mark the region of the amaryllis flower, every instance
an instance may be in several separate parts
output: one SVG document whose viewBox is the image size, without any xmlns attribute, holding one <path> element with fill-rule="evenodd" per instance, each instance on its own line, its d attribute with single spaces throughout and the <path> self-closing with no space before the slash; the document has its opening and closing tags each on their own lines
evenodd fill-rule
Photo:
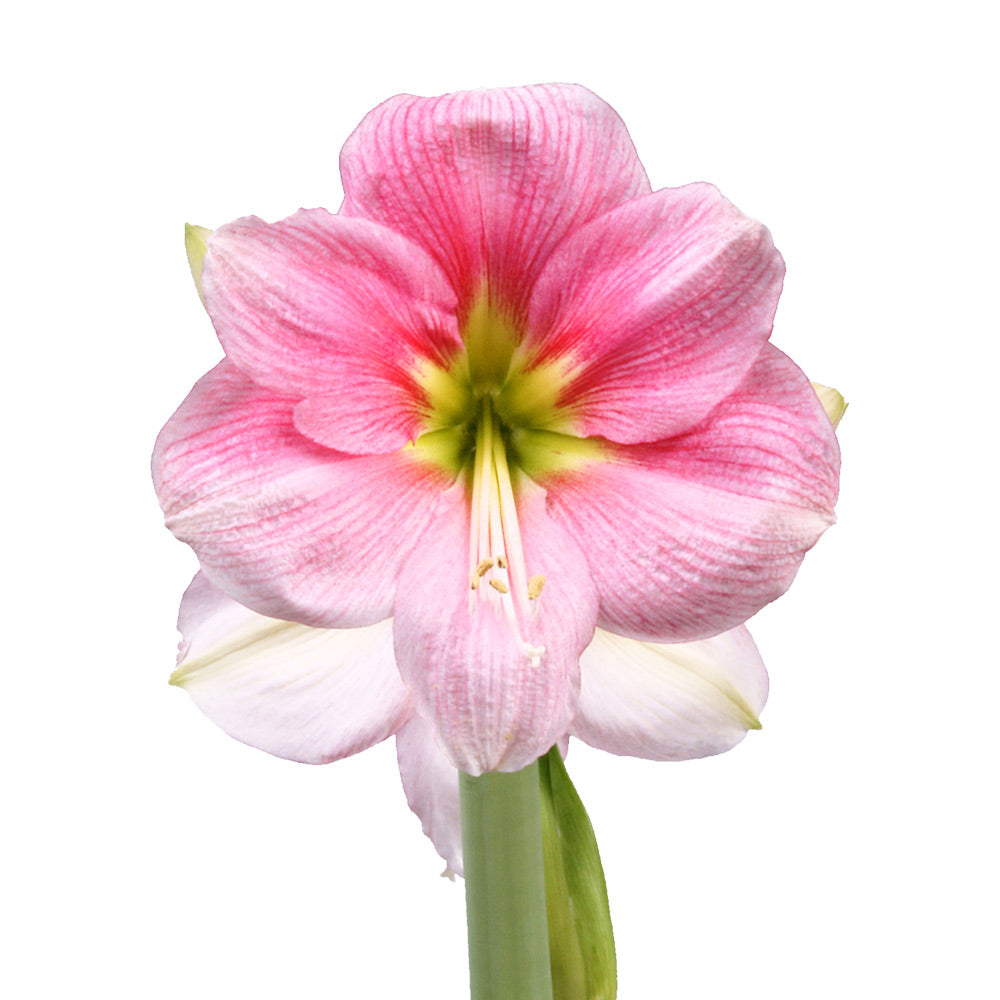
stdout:
<svg viewBox="0 0 1000 1000">
<path fill-rule="evenodd" d="M 450 766 L 471 772 L 521 769 L 570 733 L 630 754 L 671 722 L 659 711 L 655 665 L 632 642 L 683 643 L 729 632 L 786 589 L 805 554 L 832 520 L 840 459 L 833 428 L 805 375 L 768 341 L 784 268 L 768 233 L 705 183 L 652 192 L 621 119 L 589 91 L 568 85 L 389 100 L 366 116 L 340 157 L 345 199 L 338 214 L 306 209 L 274 225 L 249 217 L 219 228 L 210 236 L 202 272 L 204 300 L 227 357 L 198 383 L 162 432 L 154 456 L 154 478 L 170 529 L 196 550 L 207 586 L 261 615 L 315 627 L 353 630 L 327 642 L 348 643 L 364 629 L 365 644 L 342 654 L 352 664 L 346 688 L 319 668 L 306 679 L 275 679 L 273 712 L 241 735 L 256 743 L 253 727 L 321 730 L 329 703 L 358 711 L 357 739 L 326 754 L 349 752 L 411 720 L 427 728 Z M 382 707 L 376 734 L 365 722 L 367 695 L 386 686 L 396 691 L 396 709 Z M 741 645 L 733 662 L 755 658 Z"/>
</svg>

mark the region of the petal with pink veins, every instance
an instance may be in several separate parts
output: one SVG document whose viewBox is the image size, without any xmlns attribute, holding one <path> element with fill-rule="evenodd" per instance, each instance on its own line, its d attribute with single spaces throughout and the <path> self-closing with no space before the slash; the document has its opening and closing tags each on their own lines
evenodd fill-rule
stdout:
<svg viewBox="0 0 1000 1000">
<path fill-rule="evenodd" d="M 418 437 L 424 420 L 426 400 L 417 376 L 426 363 L 445 364 L 462 347 L 454 313 L 455 299 L 443 273 L 420 247 L 394 232 L 366 220 L 343 218 L 318 209 L 301 211 L 272 225 L 255 218 L 244 218 L 215 230 L 209 240 L 202 275 L 206 305 L 229 359 L 261 386 L 303 400 L 295 414 L 298 429 L 322 445 L 354 453 L 386 453 Z"/>
<path fill-rule="evenodd" d="M 184 688 L 203 712 L 223 730 L 240 741 L 280 757 L 307 763 L 326 763 L 357 753 L 393 735 L 411 714 L 410 699 L 394 665 L 391 620 L 356 629 L 318 629 L 262 616 L 233 601 L 199 572 L 183 596 L 178 623 L 183 639 L 172 683 Z"/>
<path fill-rule="evenodd" d="M 839 450 L 833 428 L 807 378 L 781 351 L 767 345 L 745 380 L 702 424 L 683 435 L 657 443 L 607 448 L 607 461 L 589 463 L 577 470 L 543 479 L 552 515 L 571 533 L 585 553 L 600 596 L 599 626 L 635 638 L 669 643 L 704 638 L 740 624 L 788 588 L 806 551 L 832 522 L 839 470 Z"/>
<path fill-rule="evenodd" d="M 396 734 L 396 749 L 400 775 L 408 804 L 421 821 L 423 831 L 446 862 L 450 873 L 463 874 L 459 776 L 458 771 L 450 761 L 434 735 L 434 726 L 416 712 Z"/>
<path fill-rule="evenodd" d="M 598 629 L 593 641 L 581 657 L 581 693 L 572 733 L 592 746 L 612 753 L 655 760 L 686 760 L 722 753 L 741 741 L 749 729 L 760 729 L 758 716 L 767 698 L 768 678 L 757 648 L 744 625 L 711 638 L 689 643 L 664 644 L 641 642 Z"/>
<path fill-rule="evenodd" d="M 765 227 L 743 215 L 711 185 L 701 183 L 656 192 L 603 215 L 567 238 L 546 265 L 532 296 L 526 350 L 535 365 L 557 363 L 568 383 L 558 403 L 567 409 L 580 436 L 600 435 L 624 443 L 654 441 L 683 432 L 698 423 L 743 380 L 770 334 L 784 275 L 784 265 Z"/>
<path fill-rule="evenodd" d="M 342 213 L 376 220 L 421 244 L 442 267 L 460 296 L 460 309 L 465 313 L 485 286 L 491 298 L 518 319 L 524 316 L 529 292 L 549 255 L 568 233 L 622 203 L 651 190 L 626 128 L 614 110 L 587 89 L 571 85 L 546 85 L 502 90 L 479 90 L 426 99 L 399 94 L 369 113 L 345 144 L 340 158 L 345 197 Z"/>
<path fill-rule="evenodd" d="M 226 360 L 199 381 L 159 435 L 153 458 L 154 483 L 170 529 L 194 549 L 208 578 L 235 599 L 262 614 L 322 627 L 352 627 L 371 624 L 390 616 L 398 571 L 426 526 L 440 494 L 452 480 L 439 469 L 422 461 L 414 448 L 383 456 L 348 456 L 328 450 L 300 435 L 293 424 L 295 401 L 258 386 Z"/>
<path fill-rule="evenodd" d="M 598 600 L 584 558 L 571 536 L 546 514 L 543 491 L 530 482 L 523 482 L 517 496 L 517 511 L 527 576 L 545 579 L 544 590 L 529 601 L 527 613 L 516 612 L 513 624 L 506 612 L 508 594 L 499 602 L 484 583 L 485 601 L 471 588 L 468 565 L 470 513 L 464 483 L 457 484 L 445 496 L 400 576 L 395 605 L 395 649 L 400 672 L 414 693 L 419 711 L 433 722 L 440 742 L 454 765 L 472 775 L 491 770 L 515 771 L 534 761 L 567 733 L 574 710 L 579 680 L 578 659 L 592 635 Z"/>
</svg>

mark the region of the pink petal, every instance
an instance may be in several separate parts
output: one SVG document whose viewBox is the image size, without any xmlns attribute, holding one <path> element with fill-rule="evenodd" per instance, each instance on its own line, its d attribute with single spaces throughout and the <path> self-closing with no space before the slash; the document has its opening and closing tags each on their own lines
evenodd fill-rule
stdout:
<svg viewBox="0 0 1000 1000">
<path fill-rule="evenodd" d="M 601 213 L 649 191 L 648 182 L 623 123 L 610 107 L 585 88 L 567 85 L 549 85 L 501 90 L 481 90 L 424 99 L 400 94 L 368 114 L 346 143 L 340 160 L 346 198 L 341 212 L 378 221 L 420 243 L 442 267 L 460 296 L 460 307 L 464 312 L 486 284 L 492 299 L 522 318 L 531 288 L 548 256 L 566 235 Z"/>
<path fill-rule="evenodd" d="M 489 604 L 470 601 L 469 552 L 469 507 L 463 483 L 449 491 L 401 575 L 395 606 L 397 663 L 404 680 L 414 693 L 419 711 L 433 722 L 440 741 L 453 764 L 472 775 L 491 770 L 515 771 L 541 756 L 567 732 L 575 706 L 579 655 L 590 639 L 597 610 L 596 597 L 583 556 L 571 537 L 546 514 L 543 491 L 526 482 L 518 495 L 518 515 L 528 575 L 545 575 L 544 593 L 532 604 L 532 614 L 523 622 L 520 642 L 507 619 Z M 525 653 L 525 644 L 545 648 L 536 665 Z"/>
<path fill-rule="evenodd" d="M 598 629 L 593 641 L 581 657 L 581 694 L 572 733 L 595 747 L 612 753 L 656 760 L 686 760 L 721 753 L 740 743 L 749 729 L 761 728 L 757 718 L 766 701 L 768 686 L 767 674 L 753 640 L 744 625 L 714 637 L 690 643 L 667 644 L 645 643 Z"/>
<path fill-rule="evenodd" d="M 153 457 L 154 482 L 170 529 L 194 549 L 208 578 L 235 599 L 263 614 L 323 627 L 349 627 L 371 624 L 391 615 L 397 572 L 426 526 L 439 495 L 451 482 L 439 471 L 418 461 L 412 449 L 385 456 L 350 457 L 327 450 L 298 434 L 292 422 L 295 401 L 262 388 L 225 361 L 200 380 L 161 432 Z"/>
<path fill-rule="evenodd" d="M 251 217 L 221 227 L 211 236 L 203 273 L 206 304 L 227 355 L 258 384 L 283 394 L 305 399 L 295 414 L 298 429 L 323 445 L 354 453 L 389 452 L 417 437 L 424 415 L 425 395 L 413 377 L 422 361 L 445 361 L 462 347 L 454 315 L 454 297 L 442 272 L 419 247 L 390 230 L 361 219 L 345 219 L 320 210 L 303 210 L 273 226 Z"/>
<path fill-rule="evenodd" d="M 803 557 L 832 520 L 839 468 L 839 451 L 833 429 L 807 379 L 782 353 L 767 344 L 745 381 L 699 427 L 679 437 L 649 445 L 617 446 L 610 460 L 545 482 L 551 512 L 575 537 L 586 554 L 601 599 L 600 626 L 635 638 L 672 642 L 703 638 L 740 624 L 787 589 Z"/>
<path fill-rule="evenodd" d="M 446 862 L 450 871 L 459 875 L 463 874 L 461 823 L 458 771 L 450 761 L 435 737 L 433 725 L 415 713 L 396 734 L 396 750 L 401 779 L 408 804 L 421 821 L 423 831 Z"/>
<path fill-rule="evenodd" d="M 207 717 L 236 739 L 280 757 L 307 763 L 325 763 L 357 753 L 392 735 L 411 714 L 409 696 L 398 675 L 393 657 L 391 620 L 358 629 L 318 629 L 261 616 L 230 599 L 199 572 L 183 597 L 178 624 L 184 638 L 172 682 L 184 688 Z"/>
<path fill-rule="evenodd" d="M 569 236 L 546 265 L 531 298 L 528 348 L 536 347 L 539 362 L 559 361 L 574 374 L 561 402 L 571 408 L 580 435 L 601 435 L 624 443 L 657 440 L 680 433 L 701 421 L 743 379 L 770 334 L 785 269 L 766 229 L 741 213 L 710 184 L 692 184 L 682 188 L 662 190 L 612 211 Z"/>
</svg>

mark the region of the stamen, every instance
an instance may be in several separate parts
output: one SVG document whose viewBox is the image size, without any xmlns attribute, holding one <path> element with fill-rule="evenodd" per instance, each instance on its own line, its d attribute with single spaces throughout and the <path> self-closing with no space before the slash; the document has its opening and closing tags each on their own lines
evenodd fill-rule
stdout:
<svg viewBox="0 0 1000 1000">
<path fill-rule="evenodd" d="M 522 656 L 533 667 L 539 666 L 545 653 L 544 646 L 531 644 L 526 637 L 529 627 L 533 630 L 540 608 L 528 604 L 539 597 L 545 582 L 545 576 L 537 575 L 528 580 L 516 500 L 506 449 L 505 433 L 497 418 L 492 398 L 484 396 L 476 432 L 476 440 L 471 482 L 472 491 L 469 534 L 470 614 L 489 611 L 506 620 Z M 480 587 L 484 580 L 490 588 Z"/>
<path fill-rule="evenodd" d="M 545 653 L 545 646 L 533 646 L 525 642 L 521 648 L 522 652 L 529 661 L 532 667 L 539 667 L 541 660 Z"/>
</svg>

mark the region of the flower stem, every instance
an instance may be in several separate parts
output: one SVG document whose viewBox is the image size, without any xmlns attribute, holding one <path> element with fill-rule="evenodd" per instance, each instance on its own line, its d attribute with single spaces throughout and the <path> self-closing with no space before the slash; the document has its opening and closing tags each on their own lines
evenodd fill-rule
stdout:
<svg viewBox="0 0 1000 1000">
<path fill-rule="evenodd" d="M 463 855 L 466 888 L 471 994 L 472 1000 L 551 1000 L 552 994 L 543 860 L 539 774 L 537 762 L 516 773 L 489 773 L 476 777 L 460 773 Z"/>
</svg>

